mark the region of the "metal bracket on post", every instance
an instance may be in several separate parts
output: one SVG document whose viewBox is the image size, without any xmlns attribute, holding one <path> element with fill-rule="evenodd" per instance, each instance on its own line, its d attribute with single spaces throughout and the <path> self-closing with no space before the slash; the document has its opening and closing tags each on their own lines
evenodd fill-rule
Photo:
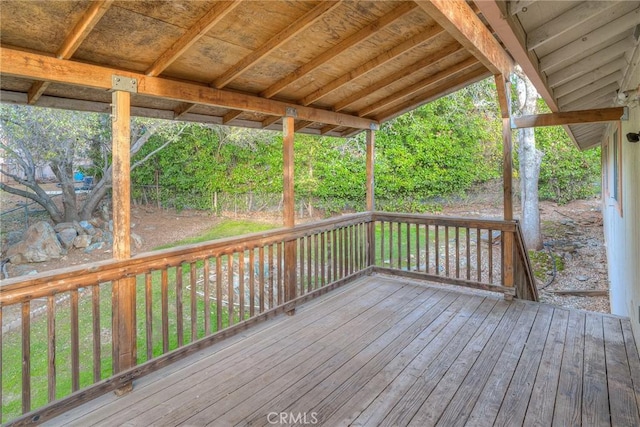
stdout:
<svg viewBox="0 0 640 427">
<path fill-rule="evenodd" d="M 124 76 L 112 75 L 112 91 L 124 91 L 132 93 L 137 93 L 138 85 L 137 79 Z"/>
<path fill-rule="evenodd" d="M 286 107 L 285 110 L 285 117 L 291 117 L 296 118 L 298 117 L 297 113 L 297 109 L 293 107 Z"/>
<path fill-rule="evenodd" d="M 621 116 L 621 120 L 624 121 L 628 121 L 629 119 L 629 108 L 630 107 L 627 106 L 623 107 L 623 115 Z"/>
<path fill-rule="evenodd" d="M 379 124 L 375 123 L 371 122 L 373 123 L 370 123 L 369 128 L 370 130 L 375 131 L 379 130 Z"/>
</svg>

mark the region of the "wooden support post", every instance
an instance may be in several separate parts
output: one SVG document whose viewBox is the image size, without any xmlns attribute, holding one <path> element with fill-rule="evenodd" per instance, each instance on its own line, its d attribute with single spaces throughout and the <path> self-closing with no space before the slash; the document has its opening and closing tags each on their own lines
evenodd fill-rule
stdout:
<svg viewBox="0 0 640 427">
<path fill-rule="evenodd" d="M 130 92 L 115 90 L 112 96 L 113 105 L 112 124 L 113 143 L 112 148 L 113 163 L 112 168 L 113 194 L 112 201 L 114 229 L 113 246 L 113 257 L 117 260 L 126 260 L 131 256 L 130 243 L 130 96 Z M 135 308 L 135 278 L 127 278 L 113 282 L 113 357 L 114 371 L 118 373 L 135 366 L 136 349 Z M 116 391 L 119 396 L 132 390 L 132 382 Z"/>
<path fill-rule="evenodd" d="M 504 220 L 513 220 L 513 207 L 512 184 L 513 167 L 512 160 L 512 145 L 511 112 L 510 85 L 509 78 L 502 75 L 496 75 L 495 78 L 502 118 L 503 152 L 503 184 Z M 514 253 L 514 234 L 506 231 L 503 235 L 503 258 L 502 263 L 503 271 L 502 278 L 503 286 L 508 287 L 514 287 L 514 264 L 515 260 Z"/>
<path fill-rule="evenodd" d="M 367 211 L 372 212 L 375 210 L 375 201 L 374 192 L 375 188 L 374 181 L 375 137 L 375 130 L 367 130 L 366 133 L 366 207 Z M 367 244 L 368 256 L 367 265 L 371 266 L 375 264 L 375 224 L 373 221 L 368 224 L 367 231 Z"/>
<path fill-rule="evenodd" d="M 283 211 L 284 227 L 294 228 L 295 224 L 294 178 L 294 117 L 283 117 L 283 191 L 284 207 Z M 297 241 L 294 239 L 285 242 L 284 255 L 284 274 L 285 300 L 290 301 L 296 298 L 296 294 L 297 276 L 296 272 L 297 254 Z M 290 310 L 287 314 L 293 315 L 296 310 Z"/>
</svg>

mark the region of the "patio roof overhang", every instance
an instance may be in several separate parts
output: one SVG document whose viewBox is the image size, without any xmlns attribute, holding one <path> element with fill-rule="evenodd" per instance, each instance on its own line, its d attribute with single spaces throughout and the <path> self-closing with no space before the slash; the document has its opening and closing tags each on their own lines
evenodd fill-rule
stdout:
<svg viewBox="0 0 640 427">
<path fill-rule="evenodd" d="M 506 1 L 476 0 L 475 4 L 488 24 L 509 53 L 523 69 L 553 112 L 562 113 L 623 107 L 626 103 L 620 101 L 617 96 L 621 91 L 635 94 L 629 100 L 638 96 L 638 88 L 634 87 L 633 78 L 640 73 L 640 1 L 574 1 L 512 0 Z M 604 122 L 593 123 L 579 122 L 561 123 L 579 149 L 586 149 L 599 145 L 605 136 L 608 124 Z"/>
<path fill-rule="evenodd" d="M 364 129 L 375 129 L 380 123 L 492 74 L 509 74 L 514 63 L 477 16 L 473 4 L 462 1 L 297 1 L 216 1 L 182 2 L 85 0 L 38 2 L 18 0 L 4 3 L 0 13 L 2 25 L 0 83 L 2 101 L 87 111 L 110 112 L 112 75 L 134 78 L 138 88 L 131 98 L 133 115 L 281 130 L 283 116 L 294 116 L 296 131 L 346 137 Z"/>
</svg>

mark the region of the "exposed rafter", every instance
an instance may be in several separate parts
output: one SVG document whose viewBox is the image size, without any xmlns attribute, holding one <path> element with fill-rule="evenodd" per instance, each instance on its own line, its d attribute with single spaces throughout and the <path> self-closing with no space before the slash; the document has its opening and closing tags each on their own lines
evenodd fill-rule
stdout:
<svg viewBox="0 0 640 427">
<path fill-rule="evenodd" d="M 189 48 L 207 33 L 226 16 L 241 3 L 242 0 L 215 2 L 213 7 L 203 16 L 178 39 L 174 42 L 172 46 L 159 56 L 153 64 L 146 70 L 146 75 L 151 76 L 158 76 Z"/>
<path fill-rule="evenodd" d="M 195 84 L 148 76 L 117 69 L 66 60 L 59 60 L 54 58 L 4 47 L 0 47 L 0 59 L 3 75 L 41 80 L 46 79 L 56 82 L 108 90 L 112 89 L 112 75 L 119 75 L 136 79 L 138 83 L 138 95 L 157 97 L 179 101 L 208 105 L 278 116 L 285 116 L 288 109 L 295 109 L 298 119 L 328 124 L 344 125 L 362 129 L 369 129 L 375 122 L 345 114 L 296 105 L 245 94 L 221 90 Z"/>
<path fill-rule="evenodd" d="M 561 107 L 579 99 L 592 94 L 596 91 L 611 84 L 615 84 L 615 89 L 618 89 L 623 77 L 622 72 L 618 71 L 585 86 L 563 97 L 558 97 L 558 102 Z"/>
<path fill-rule="evenodd" d="M 110 7 L 114 0 L 99 0 L 93 2 L 85 12 L 65 39 L 56 53 L 56 57 L 60 59 L 70 59 L 79 47 Z M 28 104 L 34 105 L 47 89 L 50 83 L 45 80 L 34 82 L 28 92 Z"/>
<path fill-rule="evenodd" d="M 519 117 L 512 119 L 512 129 L 523 128 L 547 126 L 572 125 L 576 124 L 615 121 L 620 120 L 624 112 L 623 106 L 612 108 L 589 110 L 562 112 Z"/>
<path fill-rule="evenodd" d="M 626 38 L 604 49 L 570 65 L 549 76 L 548 83 L 551 87 L 555 87 L 567 82 L 572 79 L 580 76 L 588 72 L 604 65 L 608 62 L 618 58 L 626 52 L 633 43 L 631 39 Z"/>
<path fill-rule="evenodd" d="M 415 2 L 423 9 L 481 62 L 494 74 L 509 75 L 514 67 L 513 61 L 481 21 L 465 0 L 432 0 Z"/>
<path fill-rule="evenodd" d="M 568 44 L 554 51 L 540 59 L 540 68 L 543 72 L 570 62 L 573 58 L 590 49 L 595 48 L 601 44 L 603 40 L 608 40 L 612 34 L 619 34 L 628 30 L 640 24 L 640 7 L 630 13 L 626 14 L 615 20 L 595 30 L 588 33 Z"/>
<path fill-rule="evenodd" d="M 270 53 L 308 28 L 325 14 L 339 6 L 341 1 L 333 1 L 329 2 L 323 1 L 314 8 L 298 19 L 297 19 L 281 32 L 277 34 L 257 49 L 238 62 L 214 81 L 213 86 L 219 89 L 223 88 Z"/>
<path fill-rule="evenodd" d="M 358 112 L 358 115 L 362 117 L 370 114 L 411 95 L 437 83 L 456 75 L 479 63 L 475 57 L 471 57 L 434 74 L 420 81 L 400 90 L 389 96 L 366 107 Z"/>
<path fill-rule="evenodd" d="M 399 45 L 377 56 L 371 60 L 359 66 L 347 73 L 327 84 L 303 98 L 300 102 L 303 105 L 308 105 L 317 100 L 320 99 L 346 84 L 384 64 L 394 59 L 408 51 L 443 33 L 444 30 L 439 25 L 434 25 L 425 31 L 411 38 Z"/>
<path fill-rule="evenodd" d="M 262 127 L 265 128 L 266 128 L 275 123 L 279 121 L 282 118 L 279 116 L 272 116 L 274 117 L 270 117 L 262 121 Z"/>
<path fill-rule="evenodd" d="M 623 73 L 619 70 L 627 65 L 625 58 L 619 58 L 585 74 L 573 80 L 555 88 L 553 92 L 556 97 L 559 98 L 571 93 L 597 81 L 617 71 L 621 74 Z"/>
<path fill-rule="evenodd" d="M 351 95 L 335 104 L 334 111 L 342 111 L 359 100 L 374 93 L 384 87 L 420 71 L 424 68 L 432 65 L 460 52 L 462 48 L 457 42 L 453 42 L 433 54 L 426 57 L 377 82 L 375 84 L 365 88 Z"/>
<path fill-rule="evenodd" d="M 468 85 L 481 80 L 492 74 L 483 66 L 476 70 L 448 82 L 449 87 L 445 90 L 440 89 L 432 89 L 428 91 L 420 93 L 414 97 L 404 102 L 378 114 L 375 119 L 379 122 L 387 121 L 404 113 L 434 100 L 452 93 Z"/>
<path fill-rule="evenodd" d="M 509 14 L 511 15 L 515 15 L 518 13 L 522 12 L 526 12 L 528 7 L 537 1 L 538 0 L 513 0 L 509 2 Z"/>
<path fill-rule="evenodd" d="M 313 121 L 296 121 L 295 124 L 294 128 L 295 132 L 298 132 L 308 127 L 314 123 Z"/>
<path fill-rule="evenodd" d="M 231 110 L 223 116 L 222 124 L 227 124 L 239 116 L 244 112 L 240 110 Z"/>
<path fill-rule="evenodd" d="M 341 53 L 372 36 L 382 29 L 408 13 L 417 6 L 412 2 L 401 2 L 393 11 L 361 29 L 345 39 L 333 47 L 319 55 L 311 61 L 302 66 L 265 90 L 260 95 L 266 98 L 270 98 L 276 95 L 289 86 L 302 78 L 314 70 L 332 59 Z"/>
<path fill-rule="evenodd" d="M 181 118 L 183 116 L 188 113 L 196 107 L 197 105 L 193 103 L 181 103 L 174 111 L 174 118 L 177 119 Z"/>
<path fill-rule="evenodd" d="M 616 2 L 609 2 L 585 1 L 568 11 L 528 33 L 527 42 L 527 49 L 532 50 L 554 39 L 579 26 L 584 22 L 602 12 L 616 5 Z"/>
</svg>

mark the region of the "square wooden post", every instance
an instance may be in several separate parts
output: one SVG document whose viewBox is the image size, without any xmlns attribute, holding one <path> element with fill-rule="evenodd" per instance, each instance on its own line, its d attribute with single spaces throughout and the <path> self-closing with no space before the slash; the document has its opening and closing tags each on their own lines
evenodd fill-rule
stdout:
<svg viewBox="0 0 640 427">
<path fill-rule="evenodd" d="M 375 187 L 374 181 L 375 149 L 375 130 L 367 130 L 366 133 L 366 210 L 371 214 L 375 209 L 375 199 L 374 195 Z M 371 266 L 375 264 L 375 222 L 371 221 L 368 225 L 367 230 L 367 249 L 368 256 L 367 265 Z"/>
<path fill-rule="evenodd" d="M 117 90 L 112 93 L 113 106 L 112 123 L 113 144 L 112 149 L 113 162 L 112 167 L 112 201 L 114 229 L 113 234 L 113 257 L 117 260 L 125 260 L 131 257 L 130 242 L 130 92 Z M 115 374 L 135 366 L 136 352 L 135 295 L 135 278 L 126 278 L 114 282 L 112 294 L 113 312 L 113 364 Z M 116 391 L 117 394 L 124 394 L 132 389 L 131 383 Z"/>
<path fill-rule="evenodd" d="M 294 176 L 294 117 L 283 117 L 283 195 L 284 203 L 283 214 L 284 226 L 290 228 L 295 226 Z M 284 254 L 284 275 L 285 301 L 291 301 L 296 298 L 297 274 L 296 275 L 297 250 L 296 239 L 285 241 Z M 290 310 L 287 314 L 294 314 L 294 310 Z"/>
<path fill-rule="evenodd" d="M 496 75 L 495 78 L 502 118 L 503 154 L 503 189 L 504 211 L 504 220 L 513 221 L 513 205 L 512 184 L 513 174 L 512 151 L 511 110 L 510 87 L 509 78 L 502 75 Z M 514 287 L 514 264 L 515 260 L 514 255 L 514 236 L 513 232 L 504 232 L 503 237 L 502 270 L 502 278 L 503 286 L 508 287 Z"/>
</svg>

